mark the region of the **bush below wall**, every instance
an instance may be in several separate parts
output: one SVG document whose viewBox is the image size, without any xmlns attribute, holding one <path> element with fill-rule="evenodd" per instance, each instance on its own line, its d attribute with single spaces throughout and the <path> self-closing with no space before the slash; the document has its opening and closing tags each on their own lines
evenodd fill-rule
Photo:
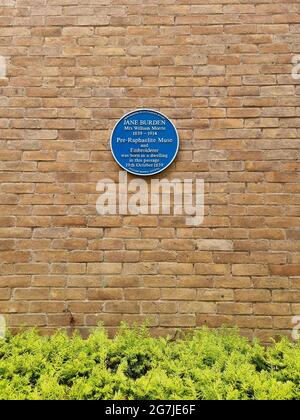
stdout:
<svg viewBox="0 0 300 420">
<path fill-rule="evenodd" d="M 113 339 L 108 338 L 104 329 L 99 327 L 86 341 L 76 334 L 71 338 L 60 332 L 51 337 L 41 337 L 34 331 L 24 332 L 14 336 L 9 334 L 5 340 L 0 340 L 0 400 L 108 400 L 112 399 L 149 400 L 178 400 L 182 399 L 199 400 L 300 400 L 300 345 L 291 343 L 285 338 L 268 348 L 261 346 L 257 341 L 250 343 L 235 331 L 223 330 L 213 331 L 202 329 L 183 339 L 152 338 L 146 328 L 132 329 L 123 326 L 117 336 Z"/>
</svg>

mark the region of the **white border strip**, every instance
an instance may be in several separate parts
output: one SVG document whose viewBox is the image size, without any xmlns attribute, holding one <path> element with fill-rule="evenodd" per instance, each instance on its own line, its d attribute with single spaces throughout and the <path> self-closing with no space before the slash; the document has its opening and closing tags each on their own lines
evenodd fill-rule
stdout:
<svg viewBox="0 0 300 420">
<path fill-rule="evenodd" d="M 4 339 L 6 334 L 6 321 L 4 316 L 2 315 L 0 315 L 0 339 Z"/>
<path fill-rule="evenodd" d="M 2 56 L 1 54 L 0 56 L 0 79 L 6 78 L 7 70 L 7 68 L 6 57 Z"/>
</svg>

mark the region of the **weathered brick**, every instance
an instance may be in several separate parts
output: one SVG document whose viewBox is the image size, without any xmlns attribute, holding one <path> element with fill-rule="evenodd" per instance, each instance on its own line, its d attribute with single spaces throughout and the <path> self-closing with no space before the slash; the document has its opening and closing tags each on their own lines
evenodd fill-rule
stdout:
<svg viewBox="0 0 300 420">
<path fill-rule="evenodd" d="M 177 304 L 173 302 L 143 302 L 142 305 L 142 312 L 146 314 L 173 314 L 177 313 Z"/>
<path fill-rule="evenodd" d="M 269 274 L 269 271 L 268 266 L 264 265 L 252 264 L 247 264 L 243 265 L 241 264 L 237 264 L 232 267 L 232 271 L 233 275 L 241 276 L 245 275 L 246 276 L 260 276 L 258 275 L 264 276 Z"/>
<path fill-rule="evenodd" d="M 207 275 L 225 275 L 229 274 L 230 270 L 230 266 L 229 265 L 221 264 L 196 264 L 195 267 L 196 274 Z"/>
<path fill-rule="evenodd" d="M 179 302 L 178 307 L 179 313 L 189 313 L 204 314 L 211 314 L 216 312 L 216 304 L 214 303 L 200 302 Z"/>
<path fill-rule="evenodd" d="M 49 289 L 47 288 L 30 288 L 26 289 L 16 289 L 14 292 L 14 298 L 17 300 L 30 300 L 34 301 L 35 300 L 47 300 L 49 297 Z"/>
<path fill-rule="evenodd" d="M 142 262 L 138 263 L 125 263 L 123 266 L 123 272 L 125 275 L 132 274 L 145 275 L 143 274 L 149 275 L 156 274 L 157 272 L 157 264 L 153 263 L 145 263 Z"/>
<path fill-rule="evenodd" d="M 160 299 L 160 290 L 158 289 L 145 289 L 141 288 L 135 289 L 136 288 L 131 288 L 127 290 L 125 290 L 124 296 L 125 300 L 136 300 L 140 301 L 147 300 L 152 300 L 156 301 L 156 300 Z"/>
<path fill-rule="evenodd" d="M 296 265 L 271 265 L 270 268 L 271 274 L 275 275 L 290 276 L 299 276 L 300 272 L 300 265 L 294 264 Z"/>
<path fill-rule="evenodd" d="M 9 318 L 9 326 L 11 327 L 15 327 L 13 326 L 20 328 L 21 326 L 34 327 L 43 327 L 47 326 L 47 319 L 46 315 L 42 315 L 38 314 L 39 315 L 31 314 L 11 314 Z"/>
<path fill-rule="evenodd" d="M 161 298 L 166 300 L 174 300 L 178 301 L 185 300 L 195 300 L 196 298 L 196 290 L 191 288 L 190 289 L 180 288 L 174 288 L 170 289 L 162 289 L 161 292 Z"/>
<path fill-rule="evenodd" d="M 124 302 L 116 301 L 114 302 L 106 302 L 104 305 L 104 312 L 113 313 L 118 313 L 135 314 L 140 312 L 140 304 L 135 302 Z"/>
<path fill-rule="evenodd" d="M 245 289 L 243 290 L 239 290 L 235 291 L 235 300 L 238 302 L 270 302 L 271 300 L 271 294 L 269 291 L 265 290 L 251 290 Z"/>
<path fill-rule="evenodd" d="M 123 295 L 122 290 L 120 289 L 113 289 L 103 288 L 101 289 L 89 289 L 88 292 L 88 299 L 93 300 L 105 301 L 106 300 L 117 300 L 122 299 Z"/>
<path fill-rule="evenodd" d="M 195 315 L 186 315 L 182 314 L 178 315 L 171 314 L 173 315 L 166 315 L 162 314 L 161 316 L 160 314 L 160 325 L 164 327 L 171 327 L 169 326 L 178 327 L 194 327 L 196 324 L 196 320 Z"/>
<path fill-rule="evenodd" d="M 223 303 L 218 303 L 217 308 L 217 312 L 220 314 L 226 314 L 232 315 L 230 314 L 243 315 L 249 315 L 253 314 L 253 305 L 249 303 L 236 303 L 227 302 Z"/>
<path fill-rule="evenodd" d="M 231 327 L 235 325 L 235 317 L 231 315 L 200 314 L 198 314 L 196 318 L 196 325 L 201 327 L 206 326 L 210 328 L 218 328 L 220 325 L 225 326 L 229 326 Z"/>
<path fill-rule="evenodd" d="M 122 264 L 120 263 L 102 263 L 96 264 L 98 263 L 92 263 L 94 264 L 89 263 L 87 269 L 88 274 L 117 274 L 121 273 L 122 268 Z"/>
<path fill-rule="evenodd" d="M 192 274 L 193 270 L 193 265 L 191 264 L 179 263 L 175 263 L 161 262 L 163 263 L 159 263 L 159 273 L 162 274 L 172 274 L 179 275 L 188 274 Z"/>
<path fill-rule="evenodd" d="M 0 227 L 0 237 L 3 238 L 30 238 L 32 234 L 31 229 L 25 228 L 4 228 Z"/>
<path fill-rule="evenodd" d="M 290 315 L 291 313 L 291 306 L 292 305 L 283 303 L 284 304 L 278 303 L 260 303 L 254 305 L 254 313 L 257 315 L 266 315 L 270 316 L 275 315 L 281 316 Z"/>
<path fill-rule="evenodd" d="M 203 250 L 222 251 L 232 251 L 233 249 L 233 244 L 231 241 L 227 240 L 217 240 L 204 239 L 197 241 L 196 245 L 198 250 Z"/>
</svg>

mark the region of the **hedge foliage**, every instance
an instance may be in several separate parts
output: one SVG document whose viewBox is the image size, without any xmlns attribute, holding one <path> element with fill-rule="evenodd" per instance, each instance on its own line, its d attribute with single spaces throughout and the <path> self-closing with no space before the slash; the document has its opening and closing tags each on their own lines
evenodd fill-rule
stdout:
<svg viewBox="0 0 300 420">
<path fill-rule="evenodd" d="M 284 339 L 268 348 L 261 346 L 258 342 L 250 343 L 235 331 L 222 330 L 218 331 L 198 330 L 192 335 L 183 339 L 173 340 L 166 338 L 152 338 L 146 328 L 130 329 L 123 325 L 115 339 L 109 339 L 103 328 L 98 328 L 86 341 L 76 334 L 71 338 L 61 332 L 51 337 L 41 337 L 34 331 L 24 332 L 14 336 L 10 335 L 4 340 L 0 340 L 0 400 L 8 400 L 127 400 L 253 400 L 300 400 L 300 346 Z"/>
</svg>

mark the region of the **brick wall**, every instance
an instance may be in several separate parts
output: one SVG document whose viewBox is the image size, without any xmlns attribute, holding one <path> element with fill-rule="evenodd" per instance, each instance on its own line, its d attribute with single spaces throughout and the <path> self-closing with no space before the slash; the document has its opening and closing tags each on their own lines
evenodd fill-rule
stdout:
<svg viewBox="0 0 300 420">
<path fill-rule="evenodd" d="M 300 88 L 292 77 L 292 57 L 300 51 L 300 3 L 293 0 L 0 0 L 0 53 L 7 61 L 7 78 L 0 79 L 0 271 L 0 314 L 5 314 L 12 328 L 23 324 L 38 326 L 48 330 L 59 327 L 91 327 L 101 321 L 112 330 L 123 320 L 130 322 L 149 320 L 155 333 L 174 332 L 177 327 L 237 325 L 247 334 L 265 338 L 276 332 L 291 332 L 293 316 L 300 315 L 300 195 L 299 176 Z M 204 178 L 206 185 L 205 223 L 198 228 L 187 227 L 183 218 L 168 216 L 117 216 L 101 217 L 96 213 L 97 183 L 105 175 L 117 180 L 119 168 L 113 159 L 109 147 L 110 130 L 124 113 L 144 107 L 160 110 L 177 124 L 181 140 L 181 149 L 177 161 L 161 176 L 185 178 Z"/>
</svg>

